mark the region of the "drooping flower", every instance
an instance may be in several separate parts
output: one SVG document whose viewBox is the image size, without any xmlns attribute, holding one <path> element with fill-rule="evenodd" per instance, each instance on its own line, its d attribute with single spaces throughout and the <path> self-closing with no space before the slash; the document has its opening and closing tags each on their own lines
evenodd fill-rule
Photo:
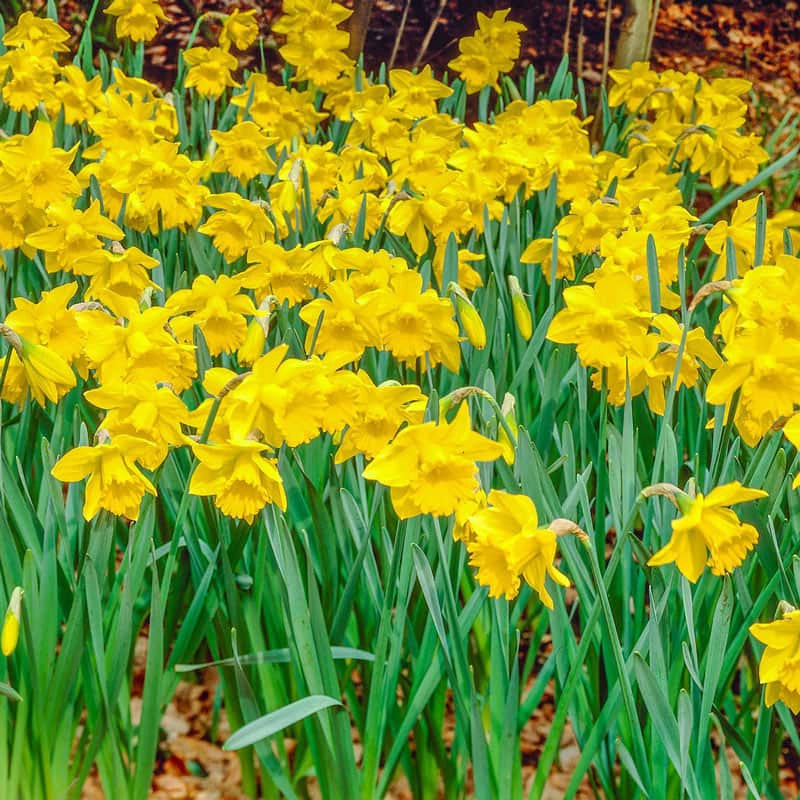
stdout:
<svg viewBox="0 0 800 800">
<path fill-rule="evenodd" d="M 725 575 L 741 565 L 746 555 L 754 546 L 758 539 L 758 531 L 750 524 L 742 522 L 728 506 L 766 497 L 767 493 L 761 490 L 744 487 L 737 481 L 714 488 L 706 497 L 700 492 L 694 498 L 678 490 L 672 493 L 682 515 L 672 522 L 672 536 L 668 544 L 655 553 L 648 562 L 648 566 L 660 566 L 674 562 L 683 575 L 694 584 L 708 565 L 714 575 Z"/>
<path fill-rule="evenodd" d="M 255 516 L 270 502 L 282 510 L 286 509 L 286 497 L 281 477 L 275 460 L 264 456 L 263 451 L 268 447 L 262 442 L 245 439 L 234 439 L 225 442 L 210 444 L 195 444 L 192 449 L 200 462 L 193 474 L 189 488 L 189 493 L 200 496 L 214 496 L 216 506 L 228 516 L 252 522 Z"/>
<path fill-rule="evenodd" d="M 66 482 L 76 482 L 88 476 L 83 511 L 84 519 L 91 520 L 101 508 L 113 513 L 135 521 L 138 517 L 141 501 L 145 493 L 156 495 L 155 487 L 137 468 L 136 461 L 149 453 L 150 443 L 143 439 L 126 435 L 119 435 L 112 440 L 93 446 L 81 446 L 67 452 L 54 466 L 51 472 L 55 479 Z"/>
<path fill-rule="evenodd" d="M 232 45 L 239 50 L 245 50 L 251 46 L 258 36 L 259 26 L 256 17 L 258 12 L 254 9 L 244 11 L 236 8 L 224 19 L 219 38 L 220 47 L 228 51 Z"/>
<path fill-rule="evenodd" d="M 219 98 L 227 87 L 239 86 L 231 74 L 238 66 L 238 61 L 232 54 L 219 47 L 206 48 L 202 47 L 192 47 L 184 52 L 184 60 L 189 67 L 185 82 L 187 88 L 194 87 L 201 96 L 212 98 Z"/>
<path fill-rule="evenodd" d="M 768 708 L 779 700 L 786 704 L 794 714 L 800 713 L 800 612 L 787 604 L 781 603 L 785 608 L 782 617 L 769 623 L 757 623 L 750 626 L 749 631 L 759 641 L 766 645 L 759 666 L 759 681 L 766 685 L 765 702 Z"/>
<path fill-rule="evenodd" d="M 493 597 L 504 595 L 510 599 L 517 595 L 521 576 L 535 590 L 546 607 L 553 609 L 553 601 L 544 583 L 548 576 L 561 586 L 569 586 L 569 580 L 553 564 L 556 552 L 556 532 L 549 527 L 539 528 L 536 508 L 530 497 L 493 490 L 488 495 L 489 506 L 477 512 L 468 519 L 474 535 L 467 545 L 470 556 L 470 564 L 478 569 L 478 582 L 489 587 L 489 595 Z"/>
<path fill-rule="evenodd" d="M 109 6 L 105 9 L 105 13 L 117 17 L 116 26 L 116 35 L 120 38 L 128 37 L 133 41 L 148 41 L 155 36 L 160 22 L 168 19 L 158 0 L 113 0 Z"/>
</svg>

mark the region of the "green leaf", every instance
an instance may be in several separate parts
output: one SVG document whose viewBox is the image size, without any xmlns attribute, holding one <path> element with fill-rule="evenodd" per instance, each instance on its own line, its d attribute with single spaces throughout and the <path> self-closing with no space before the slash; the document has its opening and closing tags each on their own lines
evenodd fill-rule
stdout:
<svg viewBox="0 0 800 800">
<path fill-rule="evenodd" d="M 680 733 L 678 724 L 668 703 L 663 687 L 659 685 L 651 669 L 638 653 L 634 653 L 633 662 L 635 676 L 652 721 L 669 758 L 682 780 L 684 788 L 694 800 L 703 800 L 692 767 L 679 751 Z"/>
<path fill-rule="evenodd" d="M 22 701 L 22 697 L 13 687 L 6 683 L 0 681 L 0 694 L 1 694 L 15 701 Z"/>
<path fill-rule="evenodd" d="M 342 703 L 334 698 L 322 695 L 311 695 L 261 717 L 247 724 L 233 733 L 223 746 L 224 750 L 237 750 L 248 746 L 267 738 L 307 717 L 327 708 L 335 706 L 342 706 Z"/>
</svg>

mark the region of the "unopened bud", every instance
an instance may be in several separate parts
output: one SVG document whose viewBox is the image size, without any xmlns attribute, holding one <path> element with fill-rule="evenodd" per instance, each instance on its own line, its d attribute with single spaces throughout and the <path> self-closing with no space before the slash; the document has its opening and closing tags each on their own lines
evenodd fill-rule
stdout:
<svg viewBox="0 0 800 800">
<path fill-rule="evenodd" d="M 263 354 L 266 337 L 264 329 L 259 319 L 252 319 L 248 326 L 245 340 L 236 353 L 239 362 L 244 365 L 251 365 Z"/>
<path fill-rule="evenodd" d="M 15 587 L 12 592 L 8 608 L 5 617 L 0 638 L 0 647 L 3 655 L 7 657 L 11 655 L 17 647 L 19 636 L 21 613 L 21 600 L 24 593 L 22 587 Z"/>
<path fill-rule="evenodd" d="M 478 350 L 483 349 L 486 344 L 486 332 L 482 319 L 466 293 L 457 283 L 451 282 L 447 288 L 447 292 L 455 298 L 455 304 L 462 327 L 471 345 Z"/>
<path fill-rule="evenodd" d="M 502 423 L 498 425 L 498 442 L 502 448 L 502 457 L 509 466 L 514 465 L 517 439 L 517 422 L 515 410 L 515 397 L 511 394 L 506 392 L 501 408 L 504 419 L 513 436 L 513 440 L 509 438 L 509 435 L 506 428 Z"/>
<path fill-rule="evenodd" d="M 518 330 L 523 339 L 527 341 L 531 338 L 533 329 L 531 312 L 527 301 L 517 278 L 513 275 L 509 275 L 507 279 L 509 290 L 511 294 L 513 316 Z"/>
</svg>

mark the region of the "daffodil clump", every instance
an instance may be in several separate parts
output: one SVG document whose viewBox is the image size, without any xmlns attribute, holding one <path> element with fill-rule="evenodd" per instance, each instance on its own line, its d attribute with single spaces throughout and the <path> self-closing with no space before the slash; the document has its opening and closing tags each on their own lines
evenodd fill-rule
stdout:
<svg viewBox="0 0 800 800">
<path fill-rule="evenodd" d="M 283 84 L 240 68 L 238 56 L 262 35 L 255 10 L 222 15 L 216 45 L 187 47 L 172 91 L 143 79 L 133 51 L 94 74 L 69 61 L 67 30 L 28 11 L 4 34 L 0 73 L 6 134 L 0 142 L 0 244 L 4 259 L 2 400 L 28 421 L 70 414 L 86 432 L 53 443 L 57 458 L 49 470 L 73 502 L 78 483 L 84 520 L 108 514 L 134 522 L 175 492 L 213 515 L 214 541 L 242 540 L 282 519 L 307 538 L 333 535 L 313 525 L 318 509 L 302 493 L 312 486 L 322 507 L 357 486 L 376 550 L 417 523 L 459 553 L 451 607 L 477 583 L 490 598 L 518 599 L 520 612 L 559 622 L 595 607 L 609 626 L 618 615 L 631 660 L 657 639 L 631 640 L 630 620 L 644 609 L 612 608 L 605 593 L 619 561 L 604 548 L 618 539 L 626 586 L 674 587 L 685 603 L 696 583 L 706 594 L 744 586 L 761 558 L 774 570 L 783 545 L 772 524 L 790 483 L 761 457 L 795 459 L 800 442 L 800 214 L 787 209 L 768 216 L 766 197 L 752 192 L 770 155 L 758 135 L 746 132 L 747 81 L 652 70 L 645 62 L 611 72 L 601 145 L 591 140 L 591 118 L 567 92 L 537 95 L 532 78 L 521 92 L 510 78 L 524 28 L 504 10 L 478 17 L 478 31 L 459 43 L 449 82 L 429 67 L 368 74 L 347 54 L 349 9 L 329 0 L 287 0 L 271 30 L 286 66 Z M 747 597 L 743 613 L 765 650 L 759 671 L 766 701 L 800 709 L 799 611 L 771 623 L 754 622 L 767 605 Z M 114 0 L 104 11 L 115 18 L 117 35 L 137 44 L 152 39 L 167 16 L 157 2 Z M 728 221 L 694 213 L 697 191 L 720 194 L 731 185 L 738 200 Z M 2 652 L 11 657 L 18 640 L 21 592 L 15 590 L 2 635 Z M 770 508 L 770 534 L 730 508 Z M 450 567 L 431 575 L 414 563 L 426 600 Z M 671 427 L 677 413 L 691 415 L 679 447 Z M 462 682 L 471 672 L 447 653 L 447 668 Z M 470 736 L 482 725 L 475 695 Z M 475 119 L 468 95 L 477 93 L 482 110 Z M 665 613 L 650 594 L 647 615 Z M 336 569 L 321 559 L 308 574 Z M 696 652 L 686 658 L 699 684 Z M 337 635 L 351 630 L 337 614 Z M 625 686 L 626 714 L 636 711 Z M 355 540 L 363 559 L 373 551 Z"/>
</svg>

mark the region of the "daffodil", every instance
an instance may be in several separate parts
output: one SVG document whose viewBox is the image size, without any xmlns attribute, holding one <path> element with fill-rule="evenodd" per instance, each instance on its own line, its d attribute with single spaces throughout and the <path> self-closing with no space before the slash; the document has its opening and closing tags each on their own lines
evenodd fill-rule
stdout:
<svg viewBox="0 0 800 800">
<path fill-rule="evenodd" d="M 103 428 L 114 438 L 124 434 L 149 442 L 150 446 L 147 451 L 140 449 L 138 462 L 148 470 L 155 470 L 166 458 L 169 447 L 189 443 L 180 426 L 189 422 L 189 411 L 172 390 L 165 386 L 159 387 L 145 383 L 125 383 L 120 381 L 84 392 L 84 398 L 97 407 L 108 411 L 103 421 Z"/>
<path fill-rule="evenodd" d="M 116 35 L 121 38 L 129 37 L 133 41 L 147 41 L 155 37 L 160 21 L 166 21 L 167 17 L 157 0 L 113 0 L 105 9 L 105 13 L 116 17 Z"/>
<path fill-rule="evenodd" d="M 672 494 L 681 511 L 681 516 L 672 522 L 672 536 L 668 544 L 654 554 L 648 562 L 648 566 L 660 566 L 674 562 L 683 575 L 694 584 L 708 565 L 714 575 L 725 575 L 741 565 L 746 555 L 754 546 L 758 539 L 758 532 L 751 524 L 741 522 L 735 513 L 729 506 L 766 497 L 767 493 L 761 490 L 744 487 L 737 481 L 714 488 L 706 497 L 700 492 L 694 498 L 677 490 Z"/>
<path fill-rule="evenodd" d="M 68 42 L 70 34 L 55 21 L 47 17 L 40 17 L 29 11 L 24 11 L 18 17 L 15 25 L 4 34 L 2 41 L 5 46 L 11 48 L 20 48 L 35 53 L 69 52 Z"/>
<path fill-rule="evenodd" d="M 226 50 L 219 47 L 206 48 L 202 47 L 193 47 L 183 52 L 184 61 L 190 66 L 184 83 L 187 88 L 194 87 L 201 96 L 213 98 L 217 98 L 224 92 L 226 88 L 238 86 L 231 74 L 238 66 L 237 59 Z"/>
<path fill-rule="evenodd" d="M 766 645 L 759 664 L 759 681 L 766 685 L 765 702 L 768 708 L 780 701 L 786 704 L 794 714 L 800 713 L 800 612 L 787 604 L 781 603 L 786 608 L 781 618 L 768 623 L 757 623 L 750 626 L 749 631 L 757 640 Z"/>
<path fill-rule="evenodd" d="M 233 45 L 237 50 L 245 50 L 251 46 L 258 36 L 259 26 L 256 17 L 258 12 L 254 9 L 243 11 L 236 7 L 231 14 L 225 17 L 219 37 L 220 47 L 227 50 Z"/>
<path fill-rule="evenodd" d="M 448 301 L 441 298 L 431 289 L 422 290 L 422 276 L 417 272 L 410 270 L 393 275 L 389 289 L 377 291 L 374 301 L 384 345 L 398 360 L 413 364 L 420 359 L 424 365 L 426 353 L 432 366 L 441 362 L 450 370 L 457 371 L 460 361 L 459 336 L 452 306 Z"/>
<path fill-rule="evenodd" d="M 80 272 L 79 262 L 92 256 L 103 247 L 102 238 L 113 240 L 121 240 L 124 235 L 120 227 L 101 214 L 99 202 L 93 201 L 86 210 L 74 209 L 71 203 L 51 205 L 47 210 L 48 226 L 29 235 L 26 240 L 27 244 L 46 253 L 45 263 L 48 272 L 54 273 L 60 270 Z"/>
<path fill-rule="evenodd" d="M 361 452 L 366 459 L 372 459 L 387 446 L 404 424 L 419 425 L 423 419 L 425 398 L 418 386 L 397 384 L 389 382 L 376 386 L 368 374 L 362 370 L 358 374 L 361 385 L 349 424 L 341 439 L 335 458 L 335 463 L 340 463 Z"/>
<path fill-rule="evenodd" d="M 401 519 L 427 513 L 443 516 L 453 513 L 462 501 L 479 488 L 476 461 L 493 461 L 502 454 L 501 445 L 471 430 L 469 413 L 466 403 L 461 405 L 452 424 L 442 419 L 438 424 L 431 422 L 405 427 L 374 459 L 364 470 L 364 476 L 390 487 L 393 507 Z"/>
<path fill-rule="evenodd" d="M 377 311 L 367 300 L 359 301 L 348 281 L 332 281 L 327 287 L 325 291 L 330 299 L 318 298 L 305 305 L 300 311 L 300 318 L 307 323 L 306 348 L 309 352 L 313 342 L 316 352 L 334 354 L 350 361 L 358 359 L 367 347 L 380 347 L 382 340 Z"/>
<path fill-rule="evenodd" d="M 92 519 L 101 508 L 113 514 L 134 520 L 138 518 L 141 501 L 145 493 L 156 495 L 155 487 L 137 468 L 136 461 L 143 457 L 147 458 L 151 445 L 149 441 L 128 435 L 119 435 L 110 441 L 105 441 L 94 446 L 82 446 L 69 451 L 57 461 L 51 472 L 55 479 L 66 482 L 77 482 L 88 476 L 84 500 L 83 515 L 86 520 Z"/>
<path fill-rule="evenodd" d="M 227 131 L 211 130 L 211 136 L 216 145 L 211 165 L 212 170 L 216 172 L 226 171 L 244 184 L 259 174 L 273 175 L 277 169 L 274 162 L 267 152 L 267 148 L 276 142 L 278 138 L 265 136 L 253 121 L 245 121 L 237 124 Z"/>
<path fill-rule="evenodd" d="M 159 285 L 150 278 L 150 272 L 159 265 L 159 261 L 149 256 L 137 247 L 124 248 L 112 245 L 112 250 L 97 250 L 74 264 L 76 273 L 90 276 L 90 282 L 86 293 L 87 297 L 102 300 L 107 293 L 129 298 L 138 302 L 146 289 L 159 289 Z"/>
<path fill-rule="evenodd" d="M 189 493 L 200 496 L 214 496 L 216 506 L 227 516 L 244 520 L 251 523 L 256 515 L 268 504 L 273 504 L 282 510 L 286 510 L 286 497 L 281 477 L 275 461 L 262 455 L 267 446 L 262 442 L 247 439 L 235 440 L 211 444 L 194 444 L 193 450 L 199 461 L 190 481 Z"/>
<path fill-rule="evenodd" d="M 448 66 L 459 73 L 465 82 L 468 93 L 474 93 L 486 86 L 498 87 L 497 81 L 500 73 L 510 71 L 519 54 L 520 46 L 520 33 L 525 30 L 525 26 L 507 19 L 510 9 L 495 11 L 491 17 L 479 12 L 477 16 L 478 20 L 478 29 L 473 36 L 462 38 L 459 42 L 460 55 L 451 61 Z"/>
<path fill-rule="evenodd" d="M 521 576 L 535 590 L 546 607 L 553 609 L 553 601 L 544 582 L 548 576 L 561 586 L 569 586 L 569 580 L 552 564 L 556 554 L 556 532 L 549 527 L 539 528 L 536 507 L 529 497 L 493 490 L 488 495 L 488 507 L 480 510 L 468 519 L 474 536 L 467 544 L 471 565 L 477 568 L 477 578 L 480 583 L 489 587 L 489 595 L 495 597 L 504 595 L 510 599 L 517 595 Z"/>
<path fill-rule="evenodd" d="M 251 201 L 233 192 L 210 195 L 206 204 L 220 210 L 214 213 L 197 231 L 213 237 L 214 246 L 225 258 L 230 263 L 243 256 L 249 248 L 263 244 L 274 232 L 274 226 L 265 212 L 264 203 Z"/>
<path fill-rule="evenodd" d="M 23 196 L 28 205 L 38 209 L 45 209 L 52 204 L 64 199 L 77 197 L 81 190 L 79 182 L 69 168 L 75 156 L 77 145 L 68 151 L 53 146 L 53 130 L 45 120 L 38 120 L 29 135 L 15 135 L 0 144 L 0 203 L 16 201 Z"/>
<path fill-rule="evenodd" d="M 190 312 L 186 319 L 199 327 L 202 331 L 211 354 L 215 355 L 236 350 L 244 341 L 247 329 L 246 315 L 255 315 L 256 309 L 251 298 L 241 293 L 239 283 L 226 275 L 220 275 L 216 281 L 205 275 L 199 275 L 193 283 L 191 289 L 180 290 L 172 294 L 167 303 L 167 309 L 175 314 Z"/>
</svg>

